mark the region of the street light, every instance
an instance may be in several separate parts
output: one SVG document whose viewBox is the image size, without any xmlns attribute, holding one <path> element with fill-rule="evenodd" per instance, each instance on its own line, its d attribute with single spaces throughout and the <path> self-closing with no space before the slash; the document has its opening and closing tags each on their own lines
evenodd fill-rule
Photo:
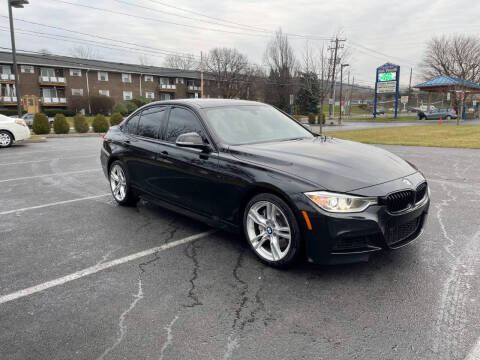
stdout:
<svg viewBox="0 0 480 360">
<path fill-rule="evenodd" d="M 16 57 L 16 52 L 14 30 L 12 10 L 12 7 L 17 8 L 22 8 L 26 5 L 29 4 L 29 0 L 8 0 L 9 19 L 10 23 L 11 40 L 13 63 L 15 79 L 15 86 L 17 102 L 18 117 L 22 117 L 21 95 L 19 89 L 19 80 L 17 64 Z"/>
<path fill-rule="evenodd" d="M 339 125 L 341 125 L 342 119 L 342 99 L 343 81 L 343 68 L 349 66 L 349 64 L 341 64 L 340 81 L 340 104 L 339 121 Z"/>
</svg>

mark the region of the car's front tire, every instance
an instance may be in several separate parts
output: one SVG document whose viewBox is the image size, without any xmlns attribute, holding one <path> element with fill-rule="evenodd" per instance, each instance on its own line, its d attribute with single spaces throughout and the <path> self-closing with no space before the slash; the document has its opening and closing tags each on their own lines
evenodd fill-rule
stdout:
<svg viewBox="0 0 480 360">
<path fill-rule="evenodd" d="M 446 120 L 451 120 L 452 118 L 452 117 L 448 115 L 447 117 L 446 115 Z"/>
<path fill-rule="evenodd" d="M 12 134 L 7 131 L 2 130 L 1 132 L 0 130 L 0 148 L 5 148 L 10 147 L 13 143 L 13 138 Z"/>
<path fill-rule="evenodd" d="M 126 170 L 124 166 L 119 160 L 112 162 L 109 169 L 109 176 L 110 188 L 113 196 L 115 200 L 119 205 L 126 206 L 132 205 L 136 203 L 137 199 L 136 195 L 132 191 L 130 183 L 130 179 Z"/>
<path fill-rule="evenodd" d="M 285 268 L 291 266 L 300 258 L 302 241 L 298 223 L 291 209 L 287 203 L 278 196 L 268 193 L 262 193 L 252 198 L 245 207 L 243 219 L 243 226 L 245 235 L 248 243 L 254 252 L 262 262 L 268 265 L 279 268 Z"/>
</svg>

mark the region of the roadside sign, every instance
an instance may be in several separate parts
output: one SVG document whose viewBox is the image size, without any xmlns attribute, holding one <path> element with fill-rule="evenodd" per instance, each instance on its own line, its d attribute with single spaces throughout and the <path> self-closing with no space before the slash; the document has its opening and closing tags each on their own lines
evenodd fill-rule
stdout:
<svg viewBox="0 0 480 360">
<path fill-rule="evenodd" d="M 388 81 L 386 82 L 378 82 L 377 87 L 377 93 L 394 93 L 396 92 L 396 88 L 397 82 L 395 81 Z"/>
<path fill-rule="evenodd" d="M 409 100 L 408 96 L 401 96 L 401 103 L 403 104 L 407 104 L 408 102 L 408 98 Z"/>
<path fill-rule="evenodd" d="M 329 98 L 329 102 L 328 100 L 329 105 L 333 105 L 333 99 L 331 98 Z"/>
<path fill-rule="evenodd" d="M 477 101 L 475 100 L 473 100 L 473 106 L 476 106 L 477 105 Z"/>
<path fill-rule="evenodd" d="M 450 101 L 450 96 L 451 96 L 449 91 L 447 94 L 447 101 Z"/>
<path fill-rule="evenodd" d="M 294 104 L 294 95 L 292 94 L 290 94 L 289 99 L 289 104 L 292 105 Z"/>
</svg>

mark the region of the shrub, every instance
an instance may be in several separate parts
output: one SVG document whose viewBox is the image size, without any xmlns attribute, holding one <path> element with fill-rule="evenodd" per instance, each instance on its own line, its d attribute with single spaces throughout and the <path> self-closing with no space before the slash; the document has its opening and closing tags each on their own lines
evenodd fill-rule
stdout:
<svg viewBox="0 0 480 360">
<path fill-rule="evenodd" d="M 68 133 L 70 129 L 69 123 L 68 123 L 64 114 L 59 113 L 55 115 L 54 123 L 53 124 L 54 132 L 57 134 L 68 134 Z"/>
<path fill-rule="evenodd" d="M 131 113 L 135 111 L 138 107 L 135 103 L 131 102 L 127 102 L 126 105 L 128 113 Z"/>
<path fill-rule="evenodd" d="M 121 113 L 115 112 L 115 114 L 114 112 L 110 118 L 110 126 L 118 125 L 119 124 L 123 121 L 123 117 Z"/>
<path fill-rule="evenodd" d="M 115 101 L 111 98 L 106 96 L 102 96 L 101 95 L 97 96 L 90 96 L 90 101 L 92 113 L 96 114 L 100 114 L 107 115 L 111 114 L 114 102 Z"/>
<path fill-rule="evenodd" d="M 109 127 L 108 121 L 107 120 L 104 115 L 100 114 L 97 114 L 93 120 L 92 125 L 93 131 L 97 133 L 104 133 L 108 131 Z"/>
<path fill-rule="evenodd" d="M 326 118 L 324 113 L 319 113 L 318 116 L 318 123 L 321 124 L 325 124 Z"/>
<path fill-rule="evenodd" d="M 18 113 L 17 109 L 2 109 L 0 112 L 1 115 L 10 116 L 18 115 Z M 22 114 L 26 114 L 27 112 L 28 111 L 22 110 Z"/>
<path fill-rule="evenodd" d="M 47 117 L 54 117 L 58 114 L 62 114 L 66 116 L 74 116 L 76 111 L 64 109 L 45 109 L 44 112 Z"/>
<path fill-rule="evenodd" d="M 124 115 L 128 114 L 128 110 L 126 105 L 124 103 L 120 103 L 116 105 L 115 105 L 113 109 L 114 114 L 115 113 L 119 113 L 123 115 Z"/>
<path fill-rule="evenodd" d="M 87 133 L 89 129 L 89 126 L 85 118 L 82 114 L 78 113 L 80 114 L 76 114 L 74 118 L 74 127 L 77 133 Z"/>
<path fill-rule="evenodd" d="M 136 98 L 131 101 L 136 105 L 137 105 L 137 108 L 147 104 L 151 102 L 152 100 L 142 96 L 140 96 Z"/>
<path fill-rule="evenodd" d="M 41 113 L 36 113 L 33 120 L 32 126 L 32 130 L 38 135 L 45 134 L 49 134 L 50 132 L 50 124 L 48 118 L 45 114 Z"/>
<path fill-rule="evenodd" d="M 315 124 L 315 122 L 316 118 L 314 113 L 309 113 L 308 116 L 308 120 L 309 124 Z"/>
</svg>

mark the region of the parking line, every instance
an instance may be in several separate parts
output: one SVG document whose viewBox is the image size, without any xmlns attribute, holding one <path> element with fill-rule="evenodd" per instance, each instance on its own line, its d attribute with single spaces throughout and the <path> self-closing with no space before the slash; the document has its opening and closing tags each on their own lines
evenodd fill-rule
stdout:
<svg viewBox="0 0 480 360">
<path fill-rule="evenodd" d="M 13 181 L 17 181 L 31 179 L 49 177 L 54 176 L 65 175 L 69 175 L 83 173 L 96 171 L 100 171 L 102 169 L 98 168 L 95 168 L 97 169 L 90 169 L 78 171 L 65 172 L 61 173 L 55 173 L 40 175 L 25 177 L 14 178 L 10 179 L 0 180 L 0 183 L 8 182 Z"/>
<path fill-rule="evenodd" d="M 108 193 L 106 194 L 98 195 L 81 198 L 74 199 L 45 204 L 36 206 L 17 209 L 0 212 L 0 215 L 6 215 L 19 212 L 23 212 L 31 210 L 39 209 L 47 207 L 51 207 L 53 206 L 66 204 L 76 202 L 87 200 L 94 199 L 110 195 L 112 194 Z"/>
<path fill-rule="evenodd" d="M 52 161 L 55 160 L 62 160 L 79 159 L 95 157 L 99 156 L 97 155 L 92 155 L 88 156 L 72 157 L 59 158 L 55 158 L 40 160 L 29 161 L 21 162 L 4 163 L 0 163 L 0 167 L 1 166 L 17 165 L 26 164 L 35 163 Z"/>
<path fill-rule="evenodd" d="M 6 303 L 11 301 L 37 293 L 47 289 L 61 285 L 72 281 L 81 278 L 94 274 L 100 271 L 138 259 L 159 252 L 184 244 L 191 242 L 216 232 L 213 230 L 200 233 L 175 241 L 163 245 L 139 252 L 114 260 L 96 265 L 62 277 L 34 286 L 9 294 L 0 297 L 0 304 Z"/>
<path fill-rule="evenodd" d="M 474 346 L 470 351 L 465 359 L 466 360 L 480 360 L 480 338 L 479 338 Z"/>
</svg>

